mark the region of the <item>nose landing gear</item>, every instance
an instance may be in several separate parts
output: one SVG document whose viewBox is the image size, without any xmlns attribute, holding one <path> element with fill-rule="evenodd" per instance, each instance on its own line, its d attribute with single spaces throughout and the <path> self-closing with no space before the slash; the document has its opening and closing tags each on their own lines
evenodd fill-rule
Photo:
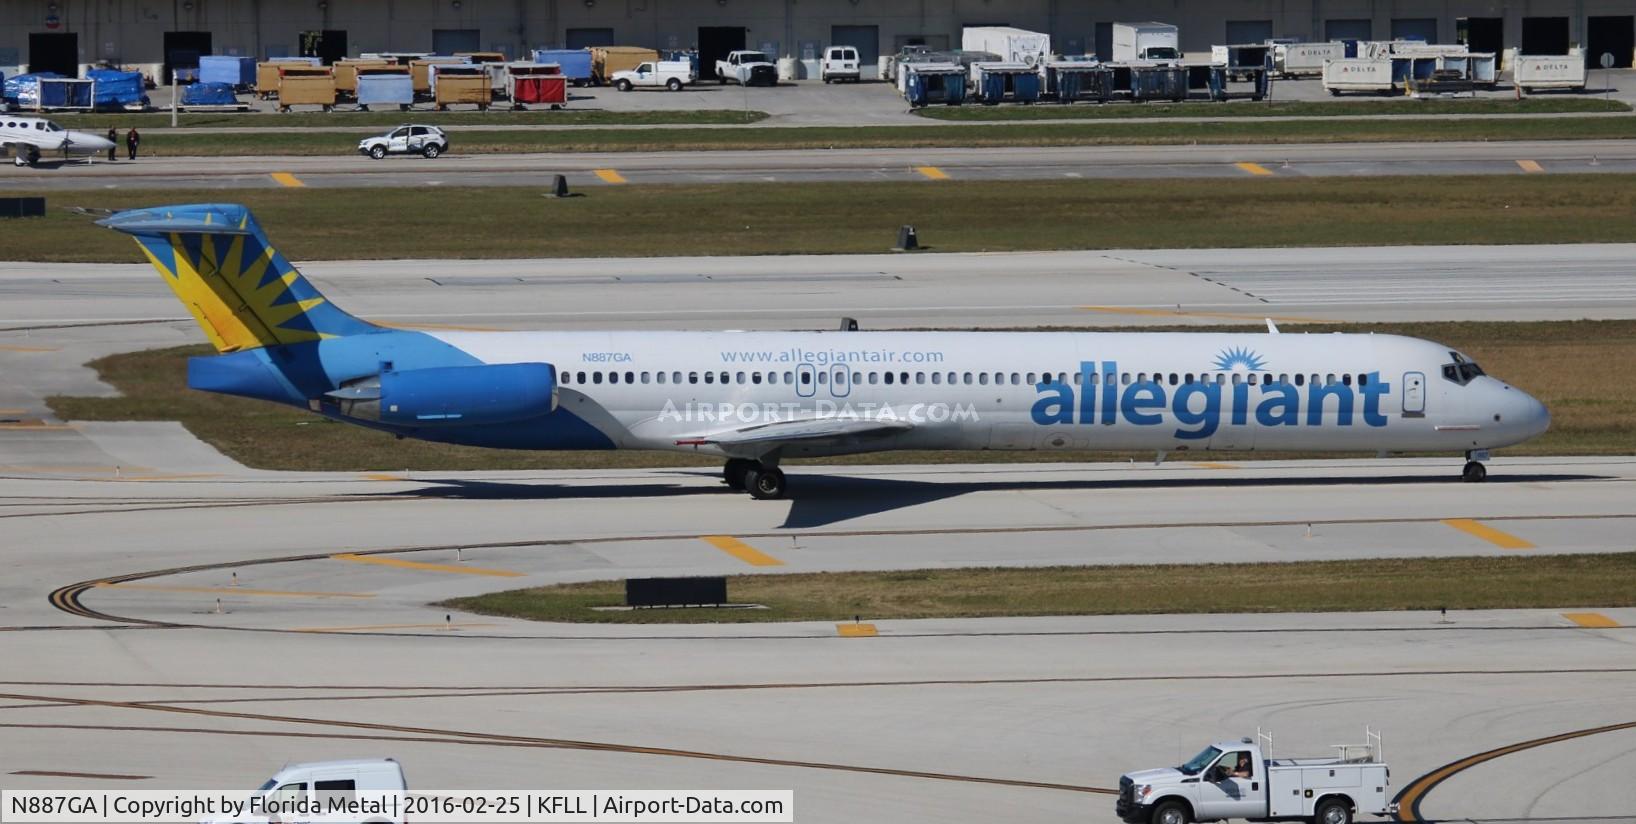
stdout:
<svg viewBox="0 0 1636 824">
<path fill-rule="evenodd" d="M 1483 462 L 1487 460 L 1489 456 L 1487 450 L 1475 450 L 1466 452 L 1467 462 L 1463 468 L 1461 476 L 1463 481 L 1469 483 L 1480 483 L 1486 480 L 1487 472 Z"/>
</svg>

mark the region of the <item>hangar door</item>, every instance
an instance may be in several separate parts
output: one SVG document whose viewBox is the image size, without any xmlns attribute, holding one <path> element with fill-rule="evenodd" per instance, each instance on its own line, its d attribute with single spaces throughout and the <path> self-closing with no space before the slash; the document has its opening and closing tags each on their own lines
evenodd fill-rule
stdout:
<svg viewBox="0 0 1636 824">
<path fill-rule="evenodd" d="M 1567 55 L 1570 46 L 1569 17 L 1524 17 L 1522 21 L 1521 54 L 1530 55 Z"/>
<path fill-rule="evenodd" d="M 1457 18 L 1456 23 L 1457 42 L 1466 46 L 1471 52 L 1500 54 L 1504 49 L 1503 26 L 1503 18 L 1492 17 L 1488 18 Z"/>
<path fill-rule="evenodd" d="M 213 53 L 212 45 L 213 41 L 212 33 L 207 31 L 168 31 L 163 33 L 163 47 L 165 59 L 163 69 L 163 77 L 167 79 L 173 77 L 172 72 L 179 69 L 197 69 L 199 65 L 199 57 Z"/>
<path fill-rule="evenodd" d="M 1273 25 L 1271 20 L 1234 21 L 1230 20 L 1226 22 L 1225 39 L 1224 43 L 1233 45 L 1256 44 L 1264 43 L 1273 37 Z"/>
<path fill-rule="evenodd" d="M 879 26 L 869 25 L 833 25 L 830 45 L 841 46 L 850 46 L 858 50 L 860 67 L 864 77 L 872 77 L 872 69 L 879 65 Z"/>
<path fill-rule="evenodd" d="M 348 53 L 347 31 L 343 30 L 321 30 L 319 31 L 304 31 L 299 33 L 300 52 L 301 56 L 318 57 L 324 65 L 331 65 L 337 60 L 344 59 Z"/>
<path fill-rule="evenodd" d="M 614 45 L 614 32 L 612 28 L 568 28 L 565 33 L 566 49 L 573 50 L 593 48 Z"/>
<path fill-rule="evenodd" d="M 1429 44 L 1438 43 L 1437 18 L 1393 18 L 1391 22 L 1391 37 L 1395 40 L 1421 40 Z"/>
<path fill-rule="evenodd" d="M 432 34 L 432 48 L 434 53 L 441 55 L 450 55 L 459 52 L 470 52 L 481 51 L 479 29 L 433 29 Z"/>
<path fill-rule="evenodd" d="M 731 27 L 712 26 L 698 28 L 698 40 L 699 72 L 701 79 L 713 79 L 717 77 L 715 66 L 716 62 L 726 58 L 730 52 L 746 48 L 747 29 L 743 27 Z"/>
<path fill-rule="evenodd" d="M 1373 39 L 1372 28 L 1372 21 L 1368 19 L 1329 19 L 1324 22 L 1324 39 L 1328 41 L 1349 40 L 1367 41 Z"/>
<path fill-rule="evenodd" d="M 1613 68 L 1631 68 L 1633 59 L 1636 54 L 1636 16 L 1594 16 L 1587 18 L 1586 43 L 1585 55 L 1589 66 L 1599 69 L 1602 54 L 1609 53 L 1614 57 Z"/>
<path fill-rule="evenodd" d="M 28 71 L 36 73 L 50 71 L 67 77 L 79 77 L 77 33 L 29 33 Z"/>
</svg>

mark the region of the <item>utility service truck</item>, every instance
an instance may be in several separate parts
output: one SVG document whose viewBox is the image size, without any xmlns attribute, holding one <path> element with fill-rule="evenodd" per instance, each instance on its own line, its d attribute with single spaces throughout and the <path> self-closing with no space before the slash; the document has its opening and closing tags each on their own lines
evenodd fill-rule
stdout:
<svg viewBox="0 0 1636 824">
<path fill-rule="evenodd" d="M 1383 816 L 1396 811 L 1389 794 L 1389 769 L 1384 760 L 1379 733 L 1367 728 L 1363 745 L 1336 745 L 1336 757 L 1280 759 L 1271 758 L 1272 737 L 1258 732 L 1257 737 L 1214 743 L 1180 766 L 1136 771 L 1121 776 L 1116 812 L 1128 824 L 1186 824 L 1197 821 L 1252 820 L 1257 821 L 1300 820 L 1323 824 L 1350 824 L 1356 815 Z"/>
</svg>

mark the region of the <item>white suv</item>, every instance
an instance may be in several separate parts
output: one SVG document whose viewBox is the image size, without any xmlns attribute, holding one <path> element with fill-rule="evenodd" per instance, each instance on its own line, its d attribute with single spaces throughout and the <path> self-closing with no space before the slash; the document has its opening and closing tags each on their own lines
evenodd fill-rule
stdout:
<svg viewBox="0 0 1636 824">
<path fill-rule="evenodd" d="M 449 142 L 443 130 L 437 126 L 417 125 L 403 125 L 384 135 L 371 137 L 360 141 L 357 148 L 360 153 L 376 159 L 382 159 L 389 154 L 420 154 L 428 159 L 435 158 L 449 149 Z"/>
<path fill-rule="evenodd" d="M 831 46 L 826 49 L 821 67 L 821 77 L 825 84 L 841 80 L 861 81 L 861 71 L 858 50 L 850 46 Z"/>
</svg>

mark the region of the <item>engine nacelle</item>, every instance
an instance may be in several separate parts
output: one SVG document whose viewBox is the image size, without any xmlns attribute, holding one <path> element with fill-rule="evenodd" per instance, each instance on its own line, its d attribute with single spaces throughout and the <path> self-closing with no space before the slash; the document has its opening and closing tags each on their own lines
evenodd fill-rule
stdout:
<svg viewBox="0 0 1636 824">
<path fill-rule="evenodd" d="M 343 415 L 400 426 L 445 427 L 508 423 L 547 415 L 557 408 L 556 373 L 553 365 L 542 363 L 521 363 L 445 367 L 392 371 L 328 394 L 340 404 Z"/>
</svg>

